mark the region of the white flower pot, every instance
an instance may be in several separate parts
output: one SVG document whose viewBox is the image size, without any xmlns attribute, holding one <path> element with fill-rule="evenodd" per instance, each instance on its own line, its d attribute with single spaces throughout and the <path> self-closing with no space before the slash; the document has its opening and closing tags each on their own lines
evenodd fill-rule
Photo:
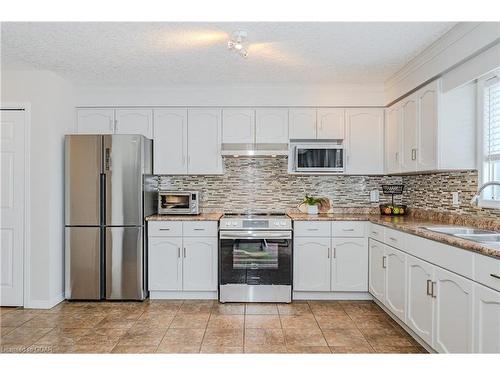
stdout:
<svg viewBox="0 0 500 375">
<path fill-rule="evenodd" d="M 316 205 L 307 205 L 307 213 L 310 215 L 317 215 L 318 213 L 318 206 Z"/>
</svg>

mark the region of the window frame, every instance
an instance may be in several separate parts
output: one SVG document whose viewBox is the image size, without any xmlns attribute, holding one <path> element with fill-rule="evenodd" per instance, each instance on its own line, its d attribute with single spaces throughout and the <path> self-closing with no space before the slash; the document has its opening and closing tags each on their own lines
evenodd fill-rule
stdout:
<svg viewBox="0 0 500 375">
<path fill-rule="evenodd" d="M 485 97 L 485 89 L 489 80 L 497 78 L 500 78 L 500 71 L 491 73 L 477 80 L 477 139 L 477 157 L 478 183 L 478 188 L 488 181 L 485 181 L 484 171 L 486 167 L 485 154 L 486 156 L 484 133 L 485 133 L 484 112 L 485 105 L 484 101 Z M 483 193 L 479 196 L 478 205 L 479 207 L 488 208 L 500 208 L 500 200 L 485 199 Z"/>
</svg>

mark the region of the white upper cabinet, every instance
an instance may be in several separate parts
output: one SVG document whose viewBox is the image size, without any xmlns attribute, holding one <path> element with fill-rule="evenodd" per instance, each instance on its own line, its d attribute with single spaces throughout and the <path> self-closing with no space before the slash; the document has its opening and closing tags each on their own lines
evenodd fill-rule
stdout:
<svg viewBox="0 0 500 375">
<path fill-rule="evenodd" d="M 255 142 L 255 109 L 250 109 L 241 108 L 239 109 L 223 109 L 223 117 L 222 121 L 223 127 L 222 136 L 223 134 L 222 143 L 245 143 L 247 144 Z"/>
<path fill-rule="evenodd" d="M 345 110 L 342 108 L 322 108 L 317 110 L 317 139 L 344 139 L 345 135 Z"/>
<path fill-rule="evenodd" d="M 418 111 L 417 144 L 416 150 L 417 168 L 418 171 L 433 170 L 437 169 L 437 150 L 438 114 L 437 100 L 438 96 L 438 90 L 437 80 L 419 90 L 416 94 Z"/>
<path fill-rule="evenodd" d="M 368 291 L 368 248 L 366 238 L 332 238 L 332 252 L 331 291 L 353 291 L 364 292 Z"/>
<path fill-rule="evenodd" d="M 440 353 L 470 353 L 473 349 L 473 286 L 473 282 L 455 274 L 440 268 L 436 266 L 433 293 L 435 297 L 435 319 L 433 347 Z"/>
<path fill-rule="evenodd" d="M 288 143 L 289 139 L 288 132 L 288 109 L 274 108 L 276 109 L 256 109 L 256 126 L 255 135 L 256 143 Z"/>
<path fill-rule="evenodd" d="M 385 143 L 386 147 L 385 160 L 387 173 L 431 171 L 437 170 L 470 169 L 475 167 L 475 90 L 475 84 L 464 85 L 448 92 L 442 92 L 440 80 L 436 80 L 419 89 L 387 109 Z M 401 154 L 397 161 L 395 157 L 396 149 L 400 150 Z M 396 132 L 394 128 L 399 128 L 400 132 Z M 396 143 L 401 144 L 397 149 Z M 396 125 L 400 120 L 400 126 Z"/>
<path fill-rule="evenodd" d="M 115 134 L 141 134 L 146 137 L 152 139 L 153 137 L 153 117 L 151 109 L 115 109 Z"/>
<path fill-rule="evenodd" d="M 154 161 L 153 166 L 155 174 L 179 174 L 184 175 L 188 173 L 187 164 L 187 137 L 188 133 L 187 114 L 187 109 L 183 108 L 177 109 L 154 109 Z"/>
<path fill-rule="evenodd" d="M 361 108 L 359 109 L 350 109 L 346 110 L 346 140 L 345 144 L 347 157 L 346 160 L 346 169 L 348 174 L 382 174 L 384 171 L 384 110 L 377 108 Z"/>
<path fill-rule="evenodd" d="M 401 170 L 401 159 L 400 161 L 401 153 L 401 107 L 400 103 L 397 103 L 386 109 L 385 122 L 385 165 L 387 173 L 399 173 Z"/>
<path fill-rule="evenodd" d="M 416 157 L 417 153 L 417 100 L 415 94 L 413 94 L 401 101 L 401 133 L 402 141 L 401 170 L 403 172 L 416 171 L 417 165 Z"/>
<path fill-rule="evenodd" d="M 221 114 L 221 109 L 188 109 L 188 174 L 200 175 L 219 174 L 223 173 L 221 151 L 221 135 L 222 131 Z"/>
<path fill-rule="evenodd" d="M 317 114 L 316 109 L 302 108 L 294 108 L 289 110 L 289 139 L 316 139 L 317 135 L 317 122 L 316 116 Z"/>
<path fill-rule="evenodd" d="M 114 109 L 77 109 L 77 133 L 82 134 L 114 134 Z"/>
</svg>

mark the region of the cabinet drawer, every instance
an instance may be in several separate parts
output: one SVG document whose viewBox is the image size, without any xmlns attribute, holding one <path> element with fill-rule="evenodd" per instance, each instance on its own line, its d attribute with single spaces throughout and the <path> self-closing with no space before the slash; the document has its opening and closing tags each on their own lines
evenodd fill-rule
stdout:
<svg viewBox="0 0 500 375">
<path fill-rule="evenodd" d="M 369 237 L 378 241 L 383 242 L 384 240 L 384 227 L 374 224 L 369 224 L 369 231 L 368 235 Z"/>
<path fill-rule="evenodd" d="M 148 224 L 148 235 L 150 236 L 163 237 L 182 236 L 182 222 L 178 221 L 149 221 Z"/>
<path fill-rule="evenodd" d="M 408 235 L 400 231 L 395 230 L 388 228 L 384 228 L 384 243 L 391 246 L 405 251 L 407 246 L 406 247 L 406 243 Z"/>
<path fill-rule="evenodd" d="M 331 227 L 332 223 L 329 221 L 296 221 L 293 223 L 294 235 L 298 237 L 330 237 L 331 233 Z"/>
<path fill-rule="evenodd" d="M 294 221 L 294 235 L 300 237 L 331 237 L 331 221 Z"/>
<path fill-rule="evenodd" d="M 494 289 L 500 291 L 500 259 L 497 259 L 478 254 L 475 254 L 474 265 L 474 280 L 478 282 Z"/>
<path fill-rule="evenodd" d="M 190 221 L 188 222 L 183 222 L 183 232 L 184 236 L 193 237 L 200 237 L 198 236 L 207 237 L 217 237 L 217 221 Z"/>
<path fill-rule="evenodd" d="M 361 221 L 336 221 L 332 223 L 332 235 L 335 237 L 365 237 L 365 231 L 366 223 Z"/>
</svg>

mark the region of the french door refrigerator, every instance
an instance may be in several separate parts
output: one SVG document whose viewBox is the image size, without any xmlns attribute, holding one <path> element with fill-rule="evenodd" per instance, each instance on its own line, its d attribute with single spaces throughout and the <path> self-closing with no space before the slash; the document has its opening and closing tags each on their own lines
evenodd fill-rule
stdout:
<svg viewBox="0 0 500 375">
<path fill-rule="evenodd" d="M 140 135 L 66 135 L 65 140 L 65 297 L 71 300 L 142 300 L 147 296 L 146 275 L 146 256 L 144 234 L 144 217 L 153 213 L 155 201 L 155 190 L 152 176 L 152 141 Z"/>
</svg>

